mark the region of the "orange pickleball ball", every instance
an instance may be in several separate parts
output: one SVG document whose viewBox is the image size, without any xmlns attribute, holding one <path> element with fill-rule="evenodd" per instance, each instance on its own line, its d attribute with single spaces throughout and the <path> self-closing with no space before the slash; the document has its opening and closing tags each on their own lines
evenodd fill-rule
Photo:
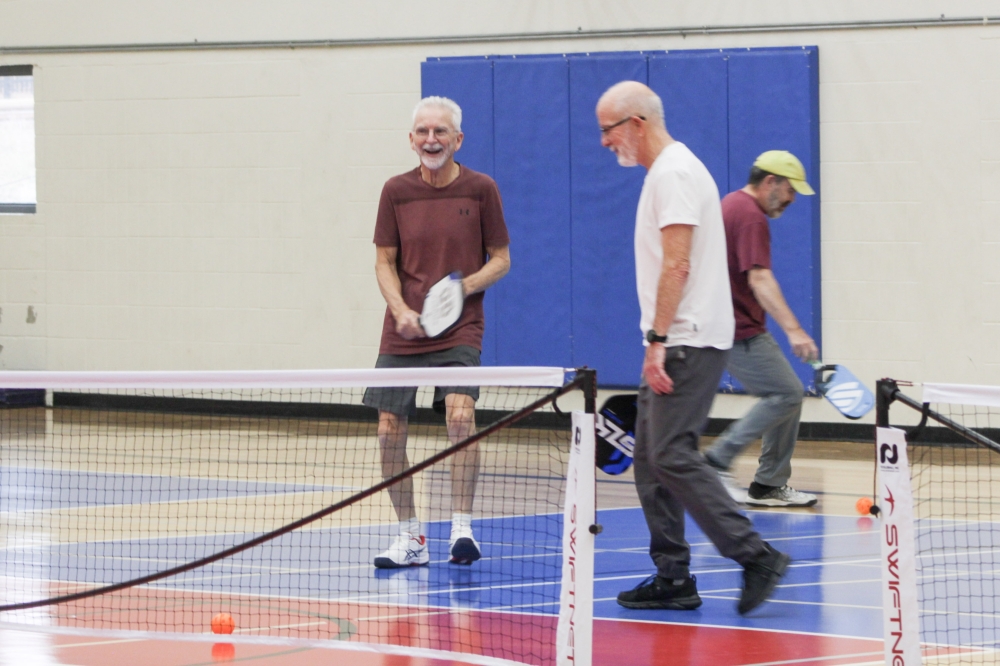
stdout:
<svg viewBox="0 0 1000 666">
<path fill-rule="evenodd" d="M 223 612 L 217 614 L 212 618 L 211 625 L 212 632 L 216 634 L 232 634 L 235 628 L 235 622 L 233 618 L 229 613 Z"/>
<path fill-rule="evenodd" d="M 872 507 L 873 503 L 871 499 L 867 497 L 863 497 L 858 499 L 855 506 L 858 513 L 862 515 L 869 515 Z"/>
</svg>

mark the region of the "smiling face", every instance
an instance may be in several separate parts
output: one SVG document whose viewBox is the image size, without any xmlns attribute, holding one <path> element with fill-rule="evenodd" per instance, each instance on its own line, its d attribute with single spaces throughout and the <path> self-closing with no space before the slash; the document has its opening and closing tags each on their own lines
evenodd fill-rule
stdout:
<svg viewBox="0 0 1000 666">
<path fill-rule="evenodd" d="M 418 156 L 422 165 L 433 172 L 451 165 L 455 152 L 460 148 L 464 135 L 454 130 L 452 112 L 444 106 L 430 105 L 419 109 L 409 136 L 411 147 Z"/>
<path fill-rule="evenodd" d="M 626 167 L 633 167 L 638 165 L 638 141 L 630 117 L 620 117 L 622 113 L 616 110 L 614 105 L 602 102 L 598 106 L 596 111 L 598 124 L 601 129 L 601 144 L 610 150 L 616 155 L 619 165 Z"/>
</svg>

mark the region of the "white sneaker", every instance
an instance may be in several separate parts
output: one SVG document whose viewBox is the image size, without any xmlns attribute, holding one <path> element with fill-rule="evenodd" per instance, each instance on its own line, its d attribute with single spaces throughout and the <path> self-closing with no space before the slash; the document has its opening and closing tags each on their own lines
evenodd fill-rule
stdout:
<svg viewBox="0 0 1000 666">
<path fill-rule="evenodd" d="M 408 534 L 398 535 L 389 548 L 378 555 L 374 560 L 374 566 L 378 568 L 402 568 L 412 566 L 422 566 L 428 564 L 430 559 L 425 536 L 415 536 Z"/>
<path fill-rule="evenodd" d="M 745 504 L 748 500 L 748 494 L 746 490 L 740 488 L 734 476 L 728 472 L 717 469 L 715 470 L 731 498 L 738 504 Z"/>
<path fill-rule="evenodd" d="M 755 498 L 747 494 L 746 504 L 752 506 L 775 507 L 809 507 L 815 505 L 818 500 L 817 496 L 812 494 L 801 492 L 794 489 L 787 485 L 777 488 L 768 492 L 759 498 Z"/>
<path fill-rule="evenodd" d="M 451 534 L 449 551 L 450 555 L 450 563 L 457 564 L 468 565 L 481 558 L 481 552 L 478 544 L 473 535 L 471 530 L 453 530 Z"/>
</svg>

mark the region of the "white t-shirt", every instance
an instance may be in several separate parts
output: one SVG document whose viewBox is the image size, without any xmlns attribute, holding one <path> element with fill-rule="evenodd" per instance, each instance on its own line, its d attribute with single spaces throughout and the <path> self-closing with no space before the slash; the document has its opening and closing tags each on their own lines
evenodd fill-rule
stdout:
<svg viewBox="0 0 1000 666">
<path fill-rule="evenodd" d="M 714 347 L 720 349 L 730 349 L 733 343 L 735 326 L 727 263 L 725 235 L 717 186 L 704 164 L 683 143 L 675 142 L 665 148 L 653 163 L 645 179 L 637 208 L 635 239 L 637 288 L 641 312 L 640 328 L 643 334 L 652 327 L 663 257 L 660 229 L 669 225 L 682 224 L 694 226 L 690 258 L 690 270 L 675 317 L 668 331 L 668 346 Z"/>
</svg>

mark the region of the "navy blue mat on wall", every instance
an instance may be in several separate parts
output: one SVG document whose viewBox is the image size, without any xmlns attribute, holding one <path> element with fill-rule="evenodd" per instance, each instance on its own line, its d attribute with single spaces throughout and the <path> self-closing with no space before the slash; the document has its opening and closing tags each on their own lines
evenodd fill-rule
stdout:
<svg viewBox="0 0 1000 666">
<path fill-rule="evenodd" d="M 484 339 L 483 364 L 595 366 L 602 386 L 636 386 L 642 358 L 632 245 L 635 209 L 645 170 L 619 168 L 612 154 L 601 147 L 593 106 L 605 88 L 622 79 L 646 81 L 663 99 L 668 130 L 703 160 L 719 186 L 721 196 L 744 185 L 752 160 L 763 150 L 784 149 L 794 152 L 805 164 L 811 185 L 819 192 L 818 51 L 813 47 L 654 52 L 631 52 L 430 59 L 422 65 L 422 92 L 453 97 L 463 108 L 466 139 L 458 161 L 497 178 L 512 234 L 512 273 L 487 293 L 487 335 Z M 806 329 L 821 343 L 819 197 L 801 197 L 772 225 L 773 267 L 788 301 Z M 810 368 L 789 357 L 807 387 L 811 387 Z M 786 347 L 784 334 L 775 330 L 777 340 Z M 722 388 L 735 388 L 727 377 Z"/>
<path fill-rule="evenodd" d="M 569 131 L 566 112 L 569 102 L 568 62 L 561 58 L 538 59 L 498 59 L 494 63 L 495 178 L 503 196 L 505 215 L 511 237 L 512 271 L 492 289 L 496 300 L 497 364 L 501 365 L 542 365 L 571 366 L 570 170 Z"/>
<path fill-rule="evenodd" d="M 715 180 L 721 194 L 729 192 L 729 151 L 728 132 L 719 130 L 728 126 L 729 103 L 728 98 L 728 59 L 725 53 L 718 50 L 706 51 L 677 51 L 649 56 L 649 86 L 662 98 L 667 128 L 672 137 L 685 144 L 704 163 Z"/>
<path fill-rule="evenodd" d="M 612 152 L 602 146 L 595 114 L 596 103 L 607 88 L 622 80 L 647 81 L 647 61 L 645 55 L 632 53 L 592 57 L 570 57 L 570 118 L 572 152 L 573 350 L 573 365 L 598 368 L 601 385 L 634 386 L 638 384 L 643 356 L 642 334 L 639 328 L 640 313 L 636 293 L 634 254 L 635 210 L 646 169 L 619 167 Z"/>
</svg>

